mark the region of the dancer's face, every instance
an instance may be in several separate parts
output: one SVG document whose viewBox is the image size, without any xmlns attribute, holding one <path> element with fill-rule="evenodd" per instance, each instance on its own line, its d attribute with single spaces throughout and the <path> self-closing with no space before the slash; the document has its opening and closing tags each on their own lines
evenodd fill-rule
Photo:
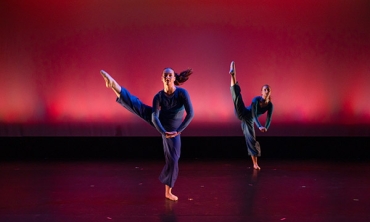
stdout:
<svg viewBox="0 0 370 222">
<path fill-rule="evenodd" d="M 169 85 L 174 84 L 176 78 L 173 70 L 169 68 L 167 68 L 163 70 L 162 79 L 162 80 L 165 85 Z"/>
<path fill-rule="evenodd" d="M 265 85 L 264 87 L 263 85 L 261 92 L 263 99 L 264 99 L 268 98 L 271 94 L 271 90 L 270 87 L 269 87 Z"/>
</svg>

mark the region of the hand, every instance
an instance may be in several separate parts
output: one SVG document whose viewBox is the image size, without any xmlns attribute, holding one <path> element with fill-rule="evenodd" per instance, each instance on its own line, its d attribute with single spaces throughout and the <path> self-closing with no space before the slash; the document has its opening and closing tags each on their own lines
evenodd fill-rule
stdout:
<svg viewBox="0 0 370 222">
<path fill-rule="evenodd" d="M 165 132 L 166 139 L 167 138 L 171 138 L 175 137 L 181 133 L 178 133 L 177 131 L 174 131 L 170 132 Z"/>
<path fill-rule="evenodd" d="M 259 126 L 259 130 L 262 132 L 267 132 L 267 129 L 266 128 L 261 126 L 260 128 Z"/>
</svg>

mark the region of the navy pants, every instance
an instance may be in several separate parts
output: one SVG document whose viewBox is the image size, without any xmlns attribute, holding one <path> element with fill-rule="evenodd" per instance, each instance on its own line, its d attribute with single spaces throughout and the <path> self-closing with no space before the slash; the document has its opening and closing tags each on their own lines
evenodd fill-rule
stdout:
<svg viewBox="0 0 370 222">
<path fill-rule="evenodd" d="M 166 138 L 165 135 L 162 135 L 163 146 L 164 152 L 165 161 L 165 165 L 158 179 L 164 184 L 170 186 L 168 187 L 173 187 L 177 178 L 179 170 L 178 166 L 178 162 L 180 157 L 181 149 L 181 140 L 180 135 L 172 138 Z M 115 100 L 129 111 L 135 114 L 154 127 L 151 119 L 152 113 L 152 107 L 148 106 L 143 103 L 135 96 L 131 95 L 127 89 L 121 87 L 120 97 Z"/>
<path fill-rule="evenodd" d="M 261 156 L 261 150 L 259 142 L 256 139 L 254 127 L 254 122 L 251 110 L 246 108 L 242 98 L 240 86 L 236 84 L 230 88 L 237 117 L 242 121 L 241 123 L 241 127 L 244 135 L 248 151 L 248 155 L 255 156 Z"/>
</svg>

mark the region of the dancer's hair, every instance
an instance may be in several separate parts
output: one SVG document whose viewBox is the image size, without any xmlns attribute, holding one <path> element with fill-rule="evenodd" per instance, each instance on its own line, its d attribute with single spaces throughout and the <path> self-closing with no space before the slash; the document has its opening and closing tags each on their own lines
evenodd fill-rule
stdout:
<svg viewBox="0 0 370 222">
<path fill-rule="evenodd" d="M 176 80 L 175 80 L 174 84 L 178 86 L 181 85 L 189 79 L 189 77 L 193 72 L 194 71 L 190 68 L 186 69 L 188 70 L 183 71 L 179 74 L 175 72 L 174 72 Z M 169 67 L 168 67 L 163 70 L 168 69 L 175 70 Z"/>
<path fill-rule="evenodd" d="M 175 80 L 174 84 L 177 85 L 181 85 L 188 80 L 190 76 L 193 72 L 193 70 L 189 68 L 187 70 L 183 71 L 179 74 L 175 73 L 176 80 Z"/>
<path fill-rule="evenodd" d="M 270 92 L 270 94 L 268 98 L 268 101 L 271 101 L 271 89 L 270 85 L 266 84 L 262 86 L 261 89 L 262 91 L 263 87 L 264 87 L 268 88 Z"/>
</svg>

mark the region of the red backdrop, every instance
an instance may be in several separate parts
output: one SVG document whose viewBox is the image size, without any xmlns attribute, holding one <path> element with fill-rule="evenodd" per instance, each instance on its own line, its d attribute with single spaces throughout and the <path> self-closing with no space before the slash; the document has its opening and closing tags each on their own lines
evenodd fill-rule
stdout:
<svg viewBox="0 0 370 222">
<path fill-rule="evenodd" d="M 353 136 L 370 135 L 370 105 L 368 101 L 370 78 L 370 2 L 366 0 L 348 1 L 344 0 L 266 1 L 242 0 L 214 1 L 170 1 L 158 0 L 122 1 L 118 0 L 106 1 L 94 0 L 64 1 L 15 1 L 5 0 L 0 3 L 0 23 L 1 27 L 0 56 L 0 136 L 112 136 L 150 136 L 158 134 L 153 128 L 115 103 L 115 94 L 106 88 L 99 71 L 104 69 L 145 103 L 150 104 L 155 93 L 162 89 L 161 72 L 164 67 L 172 67 L 177 73 L 189 67 L 194 69 L 194 75 L 182 86 L 189 91 L 195 111 L 194 120 L 183 134 L 190 136 L 241 136 L 240 124 L 234 114 L 230 91 L 229 63 L 234 60 L 236 64 L 237 75 L 245 102 L 249 104 L 253 97 L 260 94 L 260 87 L 267 82 L 272 88 L 272 98 L 275 108 L 270 131 L 262 135 L 277 136 L 316 135 Z"/>
</svg>

